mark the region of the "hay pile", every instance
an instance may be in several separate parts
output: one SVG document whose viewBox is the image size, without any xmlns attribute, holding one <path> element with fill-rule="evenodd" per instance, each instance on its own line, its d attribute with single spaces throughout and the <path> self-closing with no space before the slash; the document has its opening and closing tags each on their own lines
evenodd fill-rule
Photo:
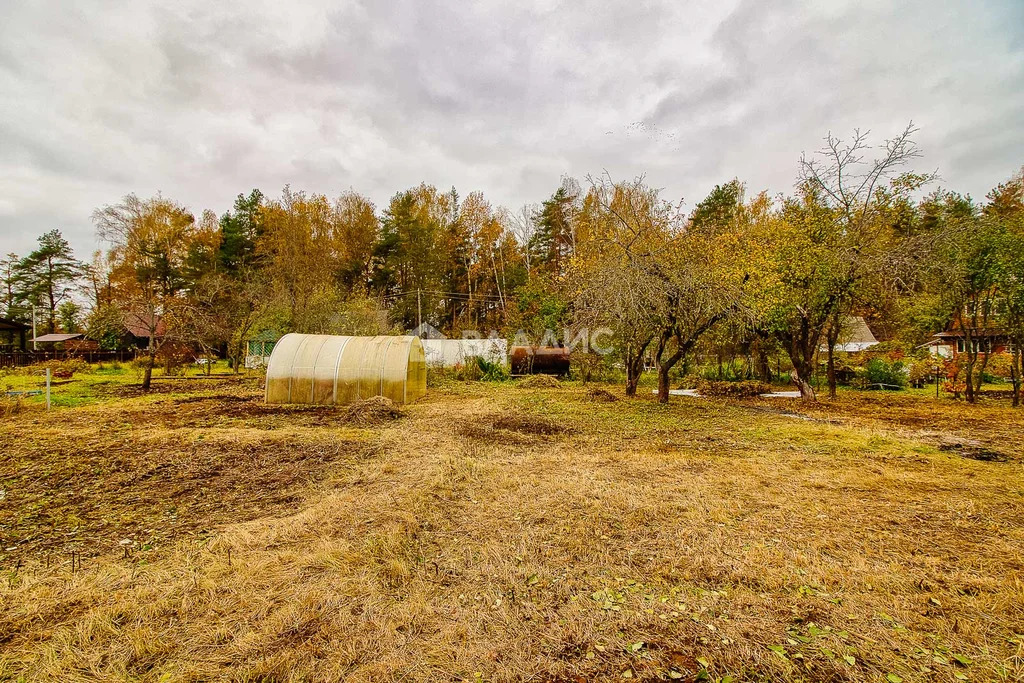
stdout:
<svg viewBox="0 0 1024 683">
<path fill-rule="evenodd" d="M 457 432 L 464 436 L 494 444 L 506 444 L 521 445 L 535 443 L 556 436 L 573 433 L 570 428 L 537 415 L 517 413 L 513 414 L 493 414 L 484 416 L 478 420 L 463 424 Z"/>
<path fill-rule="evenodd" d="M 522 380 L 518 383 L 519 388 L 538 389 L 560 388 L 561 384 L 555 376 L 549 375 L 540 374 L 533 375 Z"/>
<path fill-rule="evenodd" d="M 391 421 L 399 419 L 405 415 L 402 409 L 391 399 L 381 396 L 376 396 L 359 401 L 348 406 L 344 409 L 343 418 L 345 422 L 358 425 L 378 425 Z"/>
<path fill-rule="evenodd" d="M 619 398 L 607 390 L 599 387 L 592 387 L 587 393 L 587 398 L 592 401 L 599 402 L 617 402 Z"/>
</svg>

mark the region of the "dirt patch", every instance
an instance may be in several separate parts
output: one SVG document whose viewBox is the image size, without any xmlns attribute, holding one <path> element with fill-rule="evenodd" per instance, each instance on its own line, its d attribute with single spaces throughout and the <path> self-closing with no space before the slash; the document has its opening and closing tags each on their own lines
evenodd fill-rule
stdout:
<svg viewBox="0 0 1024 683">
<path fill-rule="evenodd" d="M 365 426 L 382 424 L 402 418 L 405 412 L 391 399 L 381 396 L 376 396 L 357 402 L 346 407 L 342 413 L 342 419 L 348 423 Z"/>
<path fill-rule="evenodd" d="M 361 426 L 375 424 L 402 414 L 388 399 L 366 401 L 344 409 L 327 406 L 267 406 L 251 384 L 220 384 L 216 393 L 119 402 L 110 407 L 13 416 L 0 437 L 0 488 L 4 499 L 0 507 L 0 567 L 28 559 L 58 559 L 73 550 L 87 557 L 123 549 L 155 548 L 181 536 L 201 536 L 222 523 L 247 520 L 288 508 L 337 461 L 362 458 L 372 447 L 365 441 L 334 432 L 327 439 L 294 432 L 294 428 Z M 184 385 L 209 390 L 211 385 L 191 382 Z M 276 430 L 290 430 L 278 437 Z"/>
<path fill-rule="evenodd" d="M 512 415 L 505 415 L 492 422 L 493 428 L 524 434 L 541 435 L 549 436 L 566 433 L 569 429 L 559 424 L 542 417 L 526 414 L 516 414 Z"/>
<path fill-rule="evenodd" d="M 517 385 L 521 388 L 534 389 L 546 389 L 559 388 L 562 386 L 556 376 L 539 374 L 531 376 L 519 381 Z"/>
<path fill-rule="evenodd" d="M 93 388 L 96 395 L 102 397 L 130 398 L 151 395 L 196 393 L 213 390 L 251 390 L 258 385 L 259 380 L 252 377 L 238 376 L 240 377 L 184 378 L 156 379 L 151 383 L 150 391 L 143 391 L 140 384 L 126 384 L 114 381 L 96 383 Z"/>
<path fill-rule="evenodd" d="M 949 435 L 942 435 L 931 440 L 939 450 L 952 453 L 975 460 L 995 462 L 1005 462 L 1010 460 L 1009 455 L 990 448 L 978 440 Z"/>
<path fill-rule="evenodd" d="M 914 433 L 916 438 L 948 452 L 955 452 L 971 459 L 1024 461 L 1024 449 L 1021 445 L 1020 434 L 1024 410 L 1012 409 L 1008 404 L 995 401 L 983 401 L 973 405 L 946 397 L 938 399 L 902 392 L 849 392 L 836 399 L 822 399 L 816 402 L 790 401 L 786 406 L 794 412 L 840 422 L 847 425 L 878 425 L 903 428 Z"/>
<path fill-rule="evenodd" d="M 594 387 L 589 390 L 586 395 L 588 400 L 596 402 L 614 402 L 618 401 L 618 397 L 604 388 Z"/>
<path fill-rule="evenodd" d="M 262 395 L 241 391 L 236 394 L 222 393 L 190 396 L 125 408 L 125 415 L 140 423 L 155 424 L 171 429 L 190 428 L 220 428 L 243 427 L 269 430 L 287 427 L 337 427 L 350 426 L 367 427 L 381 425 L 399 418 L 404 414 L 398 405 L 386 398 L 376 397 L 346 406 L 314 405 L 269 405 L 264 403 Z"/>
<path fill-rule="evenodd" d="M 542 417 L 528 414 L 514 414 L 512 415 L 492 415 L 462 426 L 459 430 L 460 434 L 474 439 L 496 443 L 515 444 L 531 443 L 541 439 L 567 434 L 571 431 L 564 426 Z"/>
<path fill-rule="evenodd" d="M 175 400 L 175 403 L 179 405 L 205 402 L 208 401 L 216 401 L 222 403 L 251 403 L 255 400 L 252 396 L 248 396 L 229 394 L 220 394 L 209 396 L 193 396 Z"/>
<path fill-rule="evenodd" d="M 829 424 L 838 424 L 840 420 L 824 419 L 785 409 L 768 406 L 754 405 L 742 405 L 741 407 L 746 410 L 751 412 L 769 414 L 794 419 L 818 423 Z"/>
<path fill-rule="evenodd" d="M 291 506 L 310 483 L 320 480 L 331 462 L 363 456 L 370 448 L 364 441 L 335 441 L 329 444 L 313 444 L 297 440 L 245 443 L 224 440 L 208 444 L 191 435 L 177 435 L 155 442 L 130 436 L 84 447 L 51 449 L 30 444 L 13 452 L 0 471 L 0 488 L 5 491 L 5 504 L 0 509 L 0 562 L 6 565 L 28 557 L 57 559 L 75 549 L 87 558 L 122 548 L 149 550 L 181 536 L 202 536 L 221 523 L 244 521 Z"/>
</svg>

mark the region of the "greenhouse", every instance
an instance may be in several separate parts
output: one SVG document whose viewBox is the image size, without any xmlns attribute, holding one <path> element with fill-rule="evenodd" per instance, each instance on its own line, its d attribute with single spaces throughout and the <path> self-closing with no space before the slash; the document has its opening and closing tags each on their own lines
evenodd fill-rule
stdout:
<svg viewBox="0 0 1024 683">
<path fill-rule="evenodd" d="M 483 358 L 489 362 L 504 365 L 508 364 L 506 339 L 423 339 L 422 342 L 428 366 L 435 367 L 453 367 L 464 364 L 476 357 Z"/>
<path fill-rule="evenodd" d="M 384 336 L 364 337 L 298 334 L 291 333 L 281 338 L 275 346 L 267 366 L 266 402 L 273 404 L 307 404 L 340 405 L 375 396 L 384 396 L 400 404 L 411 403 L 426 394 L 426 366 L 423 348 L 419 338 L 412 336 Z"/>
</svg>

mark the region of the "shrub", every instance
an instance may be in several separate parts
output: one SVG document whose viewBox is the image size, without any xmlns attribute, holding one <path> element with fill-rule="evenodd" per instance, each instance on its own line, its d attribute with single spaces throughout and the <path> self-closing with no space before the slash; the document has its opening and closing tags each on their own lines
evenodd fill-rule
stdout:
<svg viewBox="0 0 1024 683">
<path fill-rule="evenodd" d="M 758 381 L 724 381 L 698 380 L 696 388 L 698 393 L 703 396 L 728 397 L 740 398 L 745 397 L 755 397 L 765 393 L 774 391 L 771 385 Z"/>
<path fill-rule="evenodd" d="M 507 381 L 510 377 L 509 369 L 500 363 L 491 361 L 483 357 L 475 357 L 477 367 L 481 374 L 480 379 L 487 381 Z"/>
<path fill-rule="evenodd" d="M 869 385 L 887 385 L 886 388 L 892 387 L 903 388 L 907 382 L 907 374 L 904 369 L 904 362 L 900 360 L 887 360 L 882 357 L 877 357 L 868 361 L 865 367 L 864 376 Z"/>
<path fill-rule="evenodd" d="M 1012 358 L 1010 354 L 1004 353 L 991 354 L 988 359 L 986 370 L 982 381 L 991 383 L 996 381 L 1007 380 L 1011 379 L 1012 369 Z"/>
<path fill-rule="evenodd" d="M 697 389 L 699 383 L 704 380 L 695 375 L 689 374 L 682 377 L 677 387 L 679 389 Z"/>
<path fill-rule="evenodd" d="M 570 354 L 570 370 L 572 378 L 583 382 L 584 384 L 592 380 L 601 379 L 605 379 L 607 367 L 606 357 L 596 353 L 588 351 L 583 352 L 575 351 Z"/>
<path fill-rule="evenodd" d="M 46 369 L 50 369 L 53 379 L 69 379 L 76 373 L 90 372 L 92 368 L 88 363 L 79 358 L 69 358 L 62 360 L 54 359 L 25 366 L 5 368 L 3 374 L 8 375 L 44 375 Z"/>
<path fill-rule="evenodd" d="M 446 382 L 503 381 L 510 379 L 509 370 L 503 365 L 478 356 L 467 358 L 465 363 L 459 363 L 449 367 L 439 364 L 432 364 L 428 369 L 427 377 L 429 386 L 438 386 Z"/>
<path fill-rule="evenodd" d="M 0 397 L 0 417 L 9 417 L 22 411 L 24 406 L 21 396 L 10 397 L 5 394 Z"/>
<path fill-rule="evenodd" d="M 908 370 L 908 378 L 911 384 L 917 387 L 921 387 L 933 377 L 936 371 L 936 361 L 933 359 L 917 359 L 909 362 L 907 366 Z"/>
</svg>

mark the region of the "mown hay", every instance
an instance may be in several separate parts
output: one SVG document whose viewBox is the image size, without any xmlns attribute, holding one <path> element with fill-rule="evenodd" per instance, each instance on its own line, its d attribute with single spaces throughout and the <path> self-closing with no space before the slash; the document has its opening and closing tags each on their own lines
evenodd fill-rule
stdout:
<svg viewBox="0 0 1024 683">
<path fill-rule="evenodd" d="M 562 425 L 541 417 L 527 414 L 504 415 L 492 423 L 494 428 L 525 434 L 546 435 L 552 435 L 564 433 L 568 430 Z"/>
<path fill-rule="evenodd" d="M 119 494 L 126 507 L 39 508 L 4 479 L 0 517 L 66 511 L 109 523 L 97 535 L 110 539 L 110 553 L 85 556 L 75 571 L 68 556 L 29 553 L 0 559 L 0 680 L 98 679 L 431 681 L 789 680 L 830 681 L 1024 680 L 1020 651 L 1021 557 L 1024 540 L 1024 483 L 1018 464 L 982 462 L 938 451 L 920 430 L 954 434 L 1017 453 L 1024 411 L 921 397 L 843 392 L 835 401 L 788 402 L 789 410 L 832 421 L 788 420 L 716 399 L 656 405 L 651 397 L 619 402 L 607 410 L 581 404 L 583 391 L 526 392 L 490 383 L 440 390 L 381 435 L 346 429 L 336 408 L 327 413 L 215 401 L 177 404 L 155 397 L 14 416 L 0 425 L 0 452 L 19 454 L 3 474 L 31 477 L 35 492 L 60 491 L 73 497 L 114 464 L 94 459 L 133 445 L 119 477 L 151 476 Z M 209 486 L 199 502 L 216 503 L 221 491 L 263 495 L 262 477 L 277 475 L 282 452 L 334 457 L 340 438 L 355 442 L 324 468 L 324 477 L 282 491 L 295 499 L 224 525 L 225 514 L 173 544 L 121 551 L 122 528 L 124 514 L 167 515 L 166 527 L 176 528 L 189 510 L 154 495 L 188 484 Z M 231 453 L 217 482 L 198 481 L 186 467 L 208 448 Z M 194 413 L 195 426 L 167 429 L 148 412 Z M 248 458 L 263 457 L 252 482 L 233 479 L 242 445 Z M 537 417 L 570 429 L 571 437 L 535 435 Z M 78 518 L 54 519 L 61 538 L 82 538 Z M 462 437 L 451 425 L 479 425 L 489 440 Z M 158 450 L 164 470 L 143 461 L 150 447 Z M 76 476 L 40 468 L 79 466 Z M 494 435 L 520 439 L 525 447 L 509 446 Z M 247 414 L 216 416 L 215 407 Z M 199 460 L 203 472 L 219 463 Z"/>
<path fill-rule="evenodd" d="M 597 402 L 615 402 L 619 399 L 613 394 L 607 390 L 599 387 L 594 387 L 589 390 L 586 395 L 589 400 Z"/>
<path fill-rule="evenodd" d="M 378 425 L 399 419 L 405 415 L 401 408 L 392 400 L 382 396 L 375 396 L 360 401 L 346 407 L 343 414 L 344 421 L 356 425 Z"/>
<path fill-rule="evenodd" d="M 494 443 L 517 444 L 524 444 L 536 441 L 536 437 L 548 437 L 564 434 L 570 431 L 564 426 L 542 417 L 526 414 L 514 414 L 512 415 L 491 415 L 462 426 L 458 433 L 476 440 Z"/>
<path fill-rule="evenodd" d="M 561 388 L 561 385 L 557 378 L 551 375 L 545 375 L 539 374 L 531 376 L 519 381 L 518 385 L 520 388 L 535 389 Z"/>
<path fill-rule="evenodd" d="M 758 381 L 721 381 L 699 380 L 696 389 L 701 396 L 726 397 L 740 398 L 745 397 L 754 397 L 771 392 L 775 389 L 769 384 Z"/>
</svg>

